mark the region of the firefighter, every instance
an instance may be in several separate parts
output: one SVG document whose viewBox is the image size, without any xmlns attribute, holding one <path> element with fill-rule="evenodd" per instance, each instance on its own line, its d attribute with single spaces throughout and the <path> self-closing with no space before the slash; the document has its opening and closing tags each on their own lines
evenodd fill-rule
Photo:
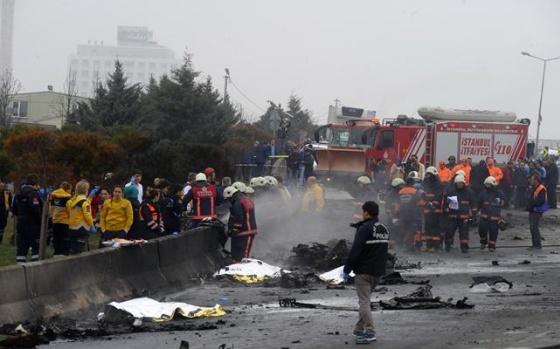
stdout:
<svg viewBox="0 0 560 349">
<path fill-rule="evenodd" d="M 465 178 L 466 183 L 466 187 L 470 185 L 470 179 L 471 167 L 468 162 L 468 158 L 461 158 L 461 163 L 455 166 L 451 171 L 451 176 L 453 177 L 457 171 L 462 170 Z"/>
<path fill-rule="evenodd" d="M 140 223 L 142 234 L 142 238 L 146 240 L 150 240 L 164 235 L 165 231 L 160 208 L 158 202 L 161 194 L 156 188 L 147 187 L 145 194 L 145 199 L 140 206 L 139 213 Z"/>
<path fill-rule="evenodd" d="M 17 253 L 16 260 L 18 264 L 25 263 L 26 261 L 29 248 L 31 247 L 32 251 L 32 261 L 38 261 L 39 253 L 39 243 L 40 231 L 43 203 L 36 187 L 38 178 L 34 175 L 28 175 L 19 193 L 14 196 L 12 210 L 13 215 L 16 216 L 17 246 Z"/>
<path fill-rule="evenodd" d="M 361 208 L 364 202 L 371 201 L 375 199 L 375 193 L 371 185 L 372 183 L 369 177 L 365 176 L 359 176 L 356 181 L 357 184 L 356 189 L 353 194 L 354 199 L 353 204 L 355 207 L 353 218 L 359 220 L 363 220 L 363 211 Z"/>
<path fill-rule="evenodd" d="M 495 162 L 492 158 L 487 160 L 487 165 L 489 176 L 491 176 L 495 178 L 497 183 L 498 186 L 503 177 L 503 173 L 501 169 L 497 166 L 496 167 Z"/>
<path fill-rule="evenodd" d="M 441 160 L 440 159 L 439 164 L 438 175 L 441 183 L 445 185 L 446 184 L 450 182 L 452 178 L 451 171 L 446 165 L 445 161 Z"/>
<path fill-rule="evenodd" d="M 476 205 L 474 195 L 470 189 L 466 187 L 465 178 L 461 175 L 457 175 L 454 180 L 454 186 L 449 188 L 444 198 L 444 211 L 447 216 L 447 224 L 445 238 L 445 250 L 449 252 L 453 243 L 455 231 L 459 230 L 460 247 L 462 253 L 468 253 L 469 245 L 469 218 L 476 213 Z"/>
<path fill-rule="evenodd" d="M 231 251 L 232 257 L 236 262 L 240 262 L 244 258 L 250 258 L 252 245 L 255 237 L 258 233 L 256 222 L 255 207 L 253 200 L 231 185 L 224 190 L 224 199 L 231 201 L 230 214 L 228 222 L 228 234 L 231 238 Z"/>
<path fill-rule="evenodd" d="M 261 193 L 265 191 L 265 186 L 266 188 L 267 183 L 266 179 L 263 177 L 253 177 L 250 181 L 250 186 L 255 192 L 255 196 L 259 196 Z"/>
<path fill-rule="evenodd" d="M 478 200 L 478 207 L 480 214 L 479 230 L 480 242 L 480 249 L 484 250 L 487 245 L 490 252 L 494 252 L 496 248 L 496 244 L 499 230 L 498 226 L 498 222 L 501 218 L 501 208 L 504 204 L 506 199 L 505 195 L 497 186 L 497 182 L 495 178 L 489 175 L 484 181 L 486 189 L 482 191 Z"/>
<path fill-rule="evenodd" d="M 385 210 L 387 217 L 387 223 L 389 228 L 392 233 L 393 240 L 392 241 L 392 245 L 396 242 L 401 242 L 403 234 L 400 229 L 400 225 L 398 221 L 397 215 L 399 203 L 398 198 L 398 192 L 401 190 L 405 183 L 404 179 L 398 178 L 394 178 L 391 183 L 390 188 L 385 195 L 384 202 L 385 206 Z"/>
<path fill-rule="evenodd" d="M 191 229 L 196 228 L 202 219 L 207 218 L 217 218 L 216 207 L 223 202 L 223 197 L 217 190 L 215 186 L 207 182 L 207 176 L 203 173 L 197 173 L 194 184 L 191 190 L 187 194 L 184 199 L 184 205 L 192 201 L 191 214 L 191 220 L 187 229 Z"/>
<path fill-rule="evenodd" d="M 53 224 L 53 236 L 54 254 L 55 256 L 62 255 L 69 255 L 69 238 L 68 234 L 69 212 L 65 204 L 71 199 L 72 184 L 71 186 L 68 182 L 62 182 L 59 188 L 51 193 L 48 200 L 49 204 L 49 211 Z"/>
<path fill-rule="evenodd" d="M 420 250 L 422 251 L 435 252 L 441 247 L 441 219 L 442 207 L 441 202 L 443 194 L 443 187 L 438 175 L 438 171 L 435 167 L 431 166 L 426 169 L 426 176 L 423 182 L 425 191 L 424 196 L 425 205 L 423 210 L 424 214 L 424 239 L 426 242 L 426 246 Z"/>
<path fill-rule="evenodd" d="M 402 227 L 404 236 L 401 242 L 404 245 L 411 251 L 419 249 L 422 245 L 421 236 L 421 225 L 422 221 L 421 212 L 422 214 L 421 208 L 425 203 L 422 197 L 423 193 L 422 189 L 418 189 L 418 180 L 420 179 L 417 171 L 411 171 L 408 175 L 404 186 L 398 191 L 398 201 L 397 218 Z"/>
<path fill-rule="evenodd" d="M 88 238 L 90 233 L 92 233 L 96 230 L 91 212 L 91 206 L 87 197 L 90 184 L 85 180 L 81 180 L 76 185 L 74 197 L 66 203 L 66 206 L 69 211 L 69 222 L 68 226 L 69 244 L 69 250 L 70 254 L 76 254 L 90 250 L 89 249 Z"/>
</svg>

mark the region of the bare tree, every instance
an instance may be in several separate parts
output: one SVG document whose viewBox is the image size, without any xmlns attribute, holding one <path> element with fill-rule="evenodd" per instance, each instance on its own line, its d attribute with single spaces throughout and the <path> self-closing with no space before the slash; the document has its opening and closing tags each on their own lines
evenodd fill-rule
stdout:
<svg viewBox="0 0 560 349">
<path fill-rule="evenodd" d="M 69 69 L 64 85 L 64 90 L 57 100 L 57 104 L 55 107 L 56 111 L 61 117 L 61 127 L 64 126 L 65 122 L 76 123 L 77 120 L 69 119 L 72 114 L 74 106 L 78 103 L 76 99 L 78 92 L 76 81 L 76 70 Z"/>
<path fill-rule="evenodd" d="M 9 110 L 8 108 L 16 95 L 20 91 L 21 87 L 19 80 L 15 79 L 12 73 L 12 69 L 5 69 L 0 75 L 0 127 L 10 127 L 12 114 L 11 107 Z"/>
</svg>

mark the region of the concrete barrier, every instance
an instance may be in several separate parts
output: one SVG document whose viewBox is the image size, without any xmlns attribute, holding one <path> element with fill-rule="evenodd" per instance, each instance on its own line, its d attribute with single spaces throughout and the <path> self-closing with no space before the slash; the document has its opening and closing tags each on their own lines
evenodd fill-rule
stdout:
<svg viewBox="0 0 560 349">
<path fill-rule="evenodd" d="M 130 294 L 132 288 L 120 274 L 118 268 L 122 261 L 117 249 L 103 249 L 74 256 L 65 257 L 39 262 L 30 263 L 24 266 L 26 271 L 29 302 L 38 317 L 47 318 L 68 313 L 72 313 L 98 306 L 114 299 L 119 299 Z"/>
<path fill-rule="evenodd" d="M 4 267 L 0 273 L 0 319 L 4 322 L 12 322 L 17 321 L 23 318 L 30 319 L 34 318 L 35 314 L 28 301 L 28 296 L 26 284 L 25 269 L 21 266 Z"/>
<path fill-rule="evenodd" d="M 217 243 L 217 233 L 213 227 L 205 227 L 193 230 L 177 236 L 171 236 L 158 240 L 159 255 L 160 261 L 160 270 L 169 282 L 173 285 L 177 286 L 195 284 L 201 276 L 211 274 L 225 264 L 224 260 Z"/>
<path fill-rule="evenodd" d="M 46 319 L 56 316 L 68 315 L 104 305 L 112 301 L 120 301 L 165 290 L 165 289 L 187 284 L 193 278 L 211 273 L 225 263 L 213 227 L 204 227 L 189 232 L 152 241 L 142 246 L 134 246 L 118 248 L 106 248 L 78 255 L 25 264 L 24 266 L 15 266 L 0 268 L 0 323 L 16 322 L 25 320 Z"/>
<path fill-rule="evenodd" d="M 118 250 L 121 256 L 121 260 L 120 275 L 132 286 L 134 295 L 147 295 L 151 293 L 157 292 L 169 285 L 168 280 L 164 277 L 159 268 L 159 254 L 157 240 L 153 240 L 141 246 L 131 246 L 119 248 Z"/>
</svg>

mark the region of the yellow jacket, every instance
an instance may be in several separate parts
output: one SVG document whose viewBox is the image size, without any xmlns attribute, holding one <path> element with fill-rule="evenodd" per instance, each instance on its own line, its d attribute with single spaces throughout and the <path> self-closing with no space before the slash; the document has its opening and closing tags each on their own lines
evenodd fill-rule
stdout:
<svg viewBox="0 0 560 349">
<path fill-rule="evenodd" d="M 123 230 L 128 233 L 133 223 L 133 212 L 131 202 L 125 199 L 116 200 L 113 198 L 104 202 L 100 221 L 100 226 L 102 231 L 118 231 Z"/>
<path fill-rule="evenodd" d="M 91 208 L 89 200 L 87 199 L 85 195 L 77 195 L 77 196 L 68 201 L 66 205 L 69 211 L 69 222 L 68 222 L 70 230 L 84 230 L 85 232 L 89 232 L 94 223 L 93 222 L 93 218 L 91 212 Z"/>
<path fill-rule="evenodd" d="M 323 190 L 317 182 L 311 186 L 307 188 L 303 198 L 301 212 L 320 212 L 323 210 L 325 203 Z"/>
<path fill-rule="evenodd" d="M 66 206 L 67 202 L 71 199 L 71 194 L 61 188 L 59 188 L 51 193 L 48 200 L 49 204 L 49 212 L 52 219 L 53 223 L 64 224 L 69 224 L 69 220 L 70 214 L 69 210 Z"/>
</svg>

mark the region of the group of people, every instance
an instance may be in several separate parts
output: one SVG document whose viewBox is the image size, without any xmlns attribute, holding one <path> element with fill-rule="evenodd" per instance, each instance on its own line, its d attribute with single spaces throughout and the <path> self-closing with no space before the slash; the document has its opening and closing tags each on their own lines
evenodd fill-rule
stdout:
<svg viewBox="0 0 560 349">
<path fill-rule="evenodd" d="M 412 250 L 435 251 L 445 248 L 449 252 L 454 245 L 454 235 L 458 230 L 460 248 L 463 253 L 469 253 L 469 232 L 470 222 L 479 218 L 478 231 L 480 238 L 480 248 L 495 252 L 500 225 L 503 229 L 502 208 L 516 207 L 530 212 L 531 233 L 533 240 L 532 248 L 541 249 L 538 221 L 543 212 L 550 208 L 556 208 L 556 185 L 558 181 L 558 171 L 554 158 L 529 163 L 520 158 L 515 165 L 511 160 L 502 168 L 498 167 L 493 159 L 482 160 L 473 166 L 467 157 L 457 164 L 454 156 L 449 156 L 449 164 L 439 160 L 438 168 L 432 166 L 425 168 L 414 155 L 406 166 L 397 161 L 392 167 L 390 173 L 391 182 L 385 200 L 389 226 L 396 244 Z"/>
</svg>

